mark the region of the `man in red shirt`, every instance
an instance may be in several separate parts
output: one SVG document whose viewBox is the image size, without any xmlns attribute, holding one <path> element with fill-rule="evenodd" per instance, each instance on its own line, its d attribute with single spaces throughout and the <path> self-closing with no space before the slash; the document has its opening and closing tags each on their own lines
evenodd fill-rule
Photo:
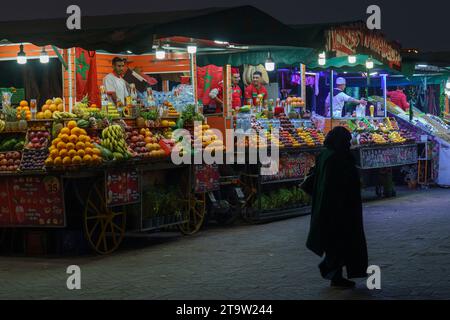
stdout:
<svg viewBox="0 0 450 320">
<path fill-rule="evenodd" d="M 238 109 L 241 107 L 242 91 L 239 85 L 240 79 L 239 68 L 232 68 L 232 94 L 231 98 L 232 102 L 232 109 Z M 212 89 L 209 94 L 210 98 L 215 102 L 216 106 L 216 113 L 220 113 L 223 109 L 223 81 L 220 81 L 217 88 Z"/>
<path fill-rule="evenodd" d="M 404 93 L 402 88 L 401 87 L 397 87 L 397 90 L 387 92 L 387 96 L 390 98 L 391 102 L 403 109 L 405 111 L 407 111 L 408 110 L 410 106 L 408 102 L 407 101 L 406 96 Z"/>
<path fill-rule="evenodd" d="M 265 87 L 261 84 L 262 78 L 262 73 L 258 71 L 255 71 L 252 76 L 252 84 L 249 85 L 245 90 L 245 98 L 248 104 L 255 106 L 256 106 L 260 105 L 260 101 L 264 103 L 263 104 L 265 107 L 267 105 L 268 93 Z"/>
</svg>

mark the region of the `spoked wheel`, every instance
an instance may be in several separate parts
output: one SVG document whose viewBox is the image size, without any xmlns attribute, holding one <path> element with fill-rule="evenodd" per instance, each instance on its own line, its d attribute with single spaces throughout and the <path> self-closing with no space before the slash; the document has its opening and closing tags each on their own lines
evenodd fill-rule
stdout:
<svg viewBox="0 0 450 320">
<path fill-rule="evenodd" d="M 126 214 L 123 206 L 111 208 L 106 206 L 106 199 L 104 181 L 105 180 L 101 179 L 95 182 L 91 188 L 85 203 L 84 218 L 84 229 L 86 237 L 91 247 L 99 254 L 107 254 L 111 253 L 117 249 L 121 243 L 124 237 L 126 224 Z"/>
<path fill-rule="evenodd" d="M 188 222 L 179 225 L 179 228 L 182 233 L 186 235 L 191 235 L 197 233 L 201 228 L 205 219 L 206 205 L 206 198 L 205 193 L 193 194 L 195 193 L 190 193 L 187 202 L 187 209 L 186 207 L 188 218 Z"/>
</svg>

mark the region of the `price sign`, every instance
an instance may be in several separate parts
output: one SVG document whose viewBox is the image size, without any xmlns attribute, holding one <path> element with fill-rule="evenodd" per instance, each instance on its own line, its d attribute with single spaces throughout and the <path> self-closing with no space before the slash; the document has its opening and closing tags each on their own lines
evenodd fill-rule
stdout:
<svg viewBox="0 0 450 320">
<path fill-rule="evenodd" d="M 0 225 L 6 226 L 29 227 L 33 226 L 48 227 L 61 227 L 65 226 L 65 219 L 64 200 L 62 182 L 60 178 L 52 176 L 38 176 L 5 177 L 1 179 L 0 186 Z"/>
<path fill-rule="evenodd" d="M 219 181 L 220 176 L 217 164 L 208 165 L 195 165 L 194 169 L 195 183 L 195 193 L 203 193 L 211 191 L 215 191 L 219 190 L 220 186 Z"/>
<path fill-rule="evenodd" d="M 106 197 L 108 206 L 117 206 L 131 204 L 140 202 L 139 176 L 136 170 L 129 170 L 125 171 L 121 170 L 111 170 L 106 173 Z"/>
<path fill-rule="evenodd" d="M 290 179 L 300 179 L 305 177 L 309 173 L 310 169 L 314 166 L 315 162 L 315 155 L 308 153 L 302 153 L 298 154 L 293 154 L 285 155 L 281 156 L 279 162 L 278 173 L 271 175 L 262 175 L 262 181 L 270 181 Z"/>
<path fill-rule="evenodd" d="M 359 167 L 362 169 L 371 169 L 389 167 L 398 166 L 417 163 L 417 145 L 402 145 L 400 146 L 395 146 L 372 148 L 360 148 L 359 151 L 360 155 L 359 159 L 360 159 Z"/>
</svg>

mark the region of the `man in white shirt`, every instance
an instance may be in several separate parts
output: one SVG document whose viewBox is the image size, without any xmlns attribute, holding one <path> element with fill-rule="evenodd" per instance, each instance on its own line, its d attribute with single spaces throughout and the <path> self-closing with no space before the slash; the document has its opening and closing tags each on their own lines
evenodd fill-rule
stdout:
<svg viewBox="0 0 450 320">
<path fill-rule="evenodd" d="M 125 105 L 126 101 L 126 97 L 129 96 L 128 84 L 123 78 L 124 73 L 125 69 L 125 60 L 119 57 L 115 57 L 112 61 L 113 72 L 105 76 L 103 80 L 103 84 L 105 87 L 109 100 L 117 106 L 121 106 Z"/>
<path fill-rule="evenodd" d="M 340 76 L 336 80 L 336 86 L 333 93 L 333 117 L 343 117 L 342 111 L 346 102 L 353 102 L 359 104 L 365 105 L 368 103 L 364 100 L 359 100 L 352 97 L 348 95 L 344 92 L 346 85 L 346 80 Z M 326 97 L 325 103 L 327 110 L 327 115 L 330 116 L 330 94 Z"/>
</svg>

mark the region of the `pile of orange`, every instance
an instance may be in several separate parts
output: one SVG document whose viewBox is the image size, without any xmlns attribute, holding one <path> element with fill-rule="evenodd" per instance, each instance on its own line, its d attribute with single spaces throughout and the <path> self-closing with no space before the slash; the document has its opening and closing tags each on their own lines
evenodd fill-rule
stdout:
<svg viewBox="0 0 450 320">
<path fill-rule="evenodd" d="M 22 119 L 23 114 L 24 116 L 23 120 L 24 119 L 27 120 L 31 120 L 31 112 L 27 101 L 23 100 L 19 103 L 21 104 L 16 108 L 17 115 L 17 119 Z"/>
<path fill-rule="evenodd" d="M 64 107 L 63 100 L 60 98 L 56 98 L 54 99 L 48 99 L 44 105 L 42 106 L 41 111 L 36 114 L 36 118 L 39 119 L 51 119 L 54 111 L 64 112 Z"/>
<path fill-rule="evenodd" d="M 52 141 L 52 145 L 49 149 L 49 155 L 45 162 L 46 166 L 59 166 L 82 165 L 86 166 L 99 164 L 102 162 L 101 151 L 93 145 L 90 137 L 89 137 L 84 129 L 77 127 L 76 121 L 69 121 L 65 127 L 61 129 L 61 130 L 57 137 Z"/>
</svg>

